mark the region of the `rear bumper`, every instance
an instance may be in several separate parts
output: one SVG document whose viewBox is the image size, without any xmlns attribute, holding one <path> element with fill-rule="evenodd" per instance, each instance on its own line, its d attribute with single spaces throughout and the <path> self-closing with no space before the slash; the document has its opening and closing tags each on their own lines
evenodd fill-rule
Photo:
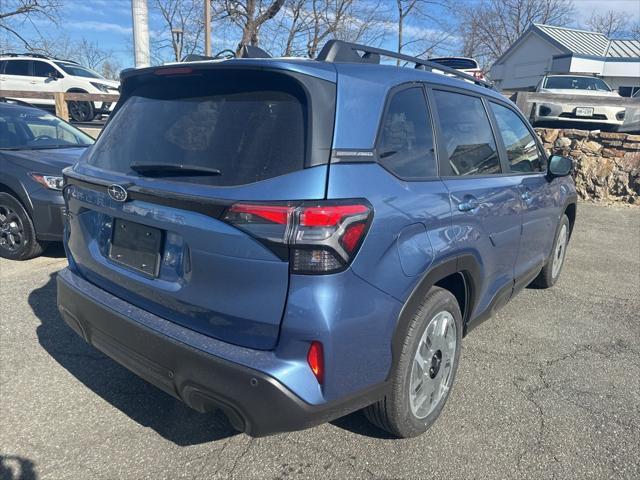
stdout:
<svg viewBox="0 0 640 480">
<path fill-rule="evenodd" d="M 384 394 L 384 385 L 373 387 L 354 396 L 325 404 L 313 405 L 306 403 L 280 382 L 267 374 L 198 349 L 175 338 L 175 330 L 180 329 L 187 339 L 202 335 L 162 319 L 128 304 L 128 308 L 120 308 L 122 301 L 113 296 L 112 301 L 104 301 L 109 294 L 82 279 L 66 268 L 57 277 L 57 299 L 58 307 L 65 322 L 89 343 L 142 378 L 201 412 L 221 409 L 235 428 L 253 436 L 261 436 L 279 432 L 303 429 L 338 418 L 374 402 Z M 135 310 L 144 316 L 144 324 L 133 319 Z"/>
</svg>

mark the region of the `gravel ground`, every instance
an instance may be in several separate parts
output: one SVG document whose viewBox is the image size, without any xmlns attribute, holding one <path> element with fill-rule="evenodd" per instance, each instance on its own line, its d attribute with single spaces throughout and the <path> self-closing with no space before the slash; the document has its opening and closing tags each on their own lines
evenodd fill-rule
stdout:
<svg viewBox="0 0 640 480">
<path fill-rule="evenodd" d="M 490 320 L 466 337 L 457 381 L 444 414 L 427 434 L 412 440 L 394 440 L 367 424 L 360 412 L 311 430 L 255 439 L 234 432 L 219 414 L 201 415 L 149 385 L 84 343 L 61 320 L 55 308 L 55 273 L 66 265 L 60 248 L 50 250 L 46 256 L 24 263 L 0 262 L 0 479 L 36 479 L 318 478 L 477 478 L 640 479 L 640 208 L 607 207 L 580 204 L 577 226 L 560 283 L 549 291 L 527 289 Z"/>
</svg>

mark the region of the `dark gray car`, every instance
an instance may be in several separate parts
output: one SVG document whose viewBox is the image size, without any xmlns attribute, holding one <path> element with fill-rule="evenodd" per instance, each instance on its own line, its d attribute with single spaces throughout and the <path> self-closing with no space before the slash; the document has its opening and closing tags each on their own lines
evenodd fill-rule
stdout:
<svg viewBox="0 0 640 480">
<path fill-rule="evenodd" d="M 40 109 L 9 102 L 0 102 L 0 256 L 8 259 L 23 260 L 37 256 L 42 252 L 47 242 L 62 240 L 64 208 L 64 201 L 62 197 L 62 169 L 74 163 L 94 140 L 89 136 L 66 122 Z"/>
</svg>

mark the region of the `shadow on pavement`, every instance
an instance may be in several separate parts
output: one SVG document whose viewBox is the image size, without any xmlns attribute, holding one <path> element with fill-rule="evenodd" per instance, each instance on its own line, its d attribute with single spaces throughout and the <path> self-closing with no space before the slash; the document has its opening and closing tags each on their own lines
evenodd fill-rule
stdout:
<svg viewBox="0 0 640 480">
<path fill-rule="evenodd" d="M 62 242 L 50 242 L 46 247 L 42 255 L 40 256 L 51 258 L 63 258 L 66 256 Z"/>
<path fill-rule="evenodd" d="M 5 480 L 35 480 L 38 478 L 34 469 L 34 464 L 31 460 L 18 456 L 4 455 L 0 455 L 0 479 Z"/>
<path fill-rule="evenodd" d="M 348 431 L 352 433 L 372 438 L 387 440 L 396 440 L 396 437 L 370 423 L 365 417 L 363 411 L 357 411 L 344 417 L 342 417 L 331 422 L 331 424 Z"/>
<path fill-rule="evenodd" d="M 180 446 L 194 445 L 217 440 L 237 434 L 221 412 L 201 414 L 141 379 L 88 344 L 67 326 L 60 316 L 56 307 L 56 275 L 52 274 L 46 285 L 31 292 L 28 299 L 31 308 L 41 323 L 36 332 L 41 346 L 63 367 L 87 387 L 141 425 L 151 428 L 164 438 Z M 17 477 L 27 479 L 32 477 Z"/>
</svg>

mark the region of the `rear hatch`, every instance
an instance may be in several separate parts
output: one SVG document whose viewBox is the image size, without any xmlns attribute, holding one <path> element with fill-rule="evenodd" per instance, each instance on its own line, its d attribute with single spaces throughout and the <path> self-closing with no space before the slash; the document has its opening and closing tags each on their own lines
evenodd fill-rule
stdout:
<svg viewBox="0 0 640 480">
<path fill-rule="evenodd" d="M 121 101 L 95 145 L 66 175 L 65 197 L 68 205 L 67 247 L 71 268 L 87 280 L 137 306 L 173 322 L 224 341 L 257 349 L 271 349 L 276 345 L 290 277 L 287 253 L 269 243 L 269 235 L 255 236 L 227 221 L 230 206 L 244 202 L 263 204 L 324 199 L 335 108 L 335 73 L 324 67 L 296 67 L 294 72 L 256 61 L 233 61 L 215 65 L 171 66 L 134 72 L 124 79 Z"/>
</svg>

